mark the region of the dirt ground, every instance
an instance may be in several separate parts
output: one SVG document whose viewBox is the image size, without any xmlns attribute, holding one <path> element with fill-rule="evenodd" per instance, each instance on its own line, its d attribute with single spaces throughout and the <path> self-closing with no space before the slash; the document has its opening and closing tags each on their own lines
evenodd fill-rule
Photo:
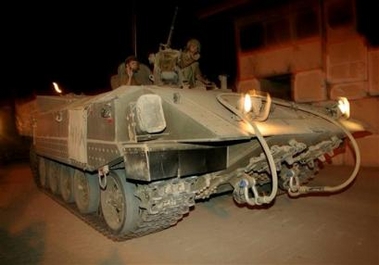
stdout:
<svg viewBox="0 0 379 265">
<path fill-rule="evenodd" d="M 197 204 L 190 214 L 175 226 L 161 232 L 123 242 L 113 242 L 90 227 L 42 193 L 34 185 L 29 167 L 25 162 L 0 167 L 0 264 L 97 264 L 102 265 L 115 264 L 368 264 L 379 264 L 379 168 L 362 168 L 355 183 L 342 193 L 325 196 L 312 196 L 294 199 L 285 195 L 278 197 L 271 206 L 263 208 L 241 207 L 235 204 L 231 195 L 225 195 Z M 323 170 L 317 179 L 331 185 L 339 184 L 351 174 L 352 169 L 348 167 L 329 166 Z"/>
</svg>

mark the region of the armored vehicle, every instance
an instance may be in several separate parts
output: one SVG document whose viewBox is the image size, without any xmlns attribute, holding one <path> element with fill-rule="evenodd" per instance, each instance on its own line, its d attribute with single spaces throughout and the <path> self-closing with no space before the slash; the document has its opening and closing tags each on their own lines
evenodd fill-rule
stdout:
<svg viewBox="0 0 379 265">
<path fill-rule="evenodd" d="M 142 236 L 171 227 L 184 217 L 197 202 L 211 199 L 218 194 L 230 193 L 238 204 L 252 206 L 272 203 L 277 195 L 287 193 L 293 198 L 307 193 L 334 192 L 342 190 L 354 180 L 359 169 L 360 159 L 358 147 L 351 133 L 357 130 L 354 123 L 344 118 L 335 101 L 324 105 L 303 105 L 272 98 L 268 95 L 252 91 L 246 94 L 241 94 L 227 90 L 182 89 L 166 86 L 146 86 L 122 86 L 114 90 L 96 95 L 36 96 L 36 110 L 32 115 L 32 136 L 31 161 L 36 184 L 46 193 L 110 239 L 120 241 Z M 318 171 L 320 163 L 333 156 L 333 151 L 346 145 L 346 141 L 350 142 L 355 153 L 356 163 L 353 172 L 338 186 L 313 186 L 308 183 Z"/>
</svg>

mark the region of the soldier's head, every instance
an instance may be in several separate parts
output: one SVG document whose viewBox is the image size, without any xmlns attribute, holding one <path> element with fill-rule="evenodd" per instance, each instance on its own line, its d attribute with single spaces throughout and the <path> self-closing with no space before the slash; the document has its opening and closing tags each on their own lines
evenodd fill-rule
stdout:
<svg viewBox="0 0 379 265">
<path fill-rule="evenodd" d="M 196 53 L 200 53 L 201 46 L 199 41 L 196 39 L 191 39 L 187 42 L 186 49 L 186 50 Z"/>
<path fill-rule="evenodd" d="M 126 68 L 132 69 L 134 71 L 138 71 L 139 69 L 139 62 L 137 58 L 138 57 L 136 57 L 132 55 L 133 56 L 128 56 L 125 61 L 125 64 Z"/>
</svg>

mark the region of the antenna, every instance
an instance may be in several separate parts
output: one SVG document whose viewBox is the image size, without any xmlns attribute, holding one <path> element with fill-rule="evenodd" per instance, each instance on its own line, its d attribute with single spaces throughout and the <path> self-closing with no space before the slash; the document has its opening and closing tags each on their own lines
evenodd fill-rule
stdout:
<svg viewBox="0 0 379 265">
<path fill-rule="evenodd" d="M 137 9 L 135 0 L 133 0 L 132 5 L 132 45 L 134 52 L 134 54 L 137 58 L 137 17 L 136 15 Z"/>
<path fill-rule="evenodd" d="M 178 10 L 178 6 L 176 6 L 175 9 L 174 15 L 172 21 L 168 37 L 166 45 L 166 48 L 169 48 L 171 45 L 172 34 L 173 34 L 175 22 L 176 20 Z"/>
</svg>

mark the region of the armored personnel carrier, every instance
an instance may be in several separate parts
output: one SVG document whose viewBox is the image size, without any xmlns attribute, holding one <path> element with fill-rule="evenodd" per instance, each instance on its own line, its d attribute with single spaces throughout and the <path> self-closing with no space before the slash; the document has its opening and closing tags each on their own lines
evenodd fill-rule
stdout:
<svg viewBox="0 0 379 265">
<path fill-rule="evenodd" d="M 273 203 L 274 197 L 287 192 L 292 198 L 308 193 L 333 192 L 340 191 L 349 185 L 356 177 L 360 164 L 359 150 L 351 132 L 358 130 L 345 118 L 335 102 L 331 102 L 325 106 L 303 105 L 277 99 L 253 91 L 245 94 L 224 90 L 181 89 L 172 87 L 151 85 L 147 86 L 122 86 L 114 90 L 96 95 L 36 96 L 36 110 L 32 115 L 32 136 L 31 161 L 36 184 L 47 194 L 69 209 L 80 218 L 111 239 L 117 241 L 125 240 L 150 234 L 173 226 L 187 214 L 197 201 L 207 200 L 220 193 L 230 193 L 238 204 L 251 206 Z M 333 155 L 333 151 L 346 145 L 346 141 L 350 142 L 355 152 L 356 162 L 353 172 L 338 186 L 312 186 L 309 182 L 318 171 L 320 162 Z"/>
</svg>

